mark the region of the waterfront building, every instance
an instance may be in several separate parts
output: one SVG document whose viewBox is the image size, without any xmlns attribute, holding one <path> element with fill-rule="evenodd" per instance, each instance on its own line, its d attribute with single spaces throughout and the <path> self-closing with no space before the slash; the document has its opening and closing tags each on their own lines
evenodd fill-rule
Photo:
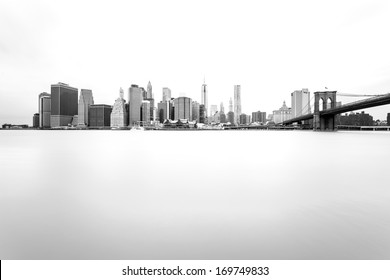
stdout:
<svg viewBox="0 0 390 280">
<path fill-rule="evenodd" d="M 143 92 L 142 88 L 139 88 L 138 85 L 132 84 L 128 91 L 129 111 L 129 126 L 131 127 L 138 124 L 141 120 L 141 107 L 143 99 Z"/>
<path fill-rule="evenodd" d="M 147 87 L 147 99 L 152 99 L 154 98 L 153 95 L 151 82 L 149 80 Z"/>
<path fill-rule="evenodd" d="M 227 122 L 228 122 L 233 125 L 234 123 L 235 125 L 235 119 L 234 112 L 230 111 L 229 113 L 228 111 L 227 118 Z"/>
<path fill-rule="evenodd" d="M 234 114 L 236 117 L 235 123 L 240 123 L 241 107 L 241 86 L 239 85 L 234 85 Z"/>
<path fill-rule="evenodd" d="M 177 97 L 179 98 L 175 98 L 173 103 L 174 105 L 174 120 L 185 119 L 192 120 L 192 102 L 191 98 L 185 97 Z"/>
<path fill-rule="evenodd" d="M 39 116 L 39 127 L 42 128 L 49 128 L 51 127 L 50 123 L 51 115 L 51 95 L 48 93 L 44 92 L 40 94 L 39 95 L 39 104 L 38 108 Z"/>
<path fill-rule="evenodd" d="M 387 113 L 387 126 L 390 126 L 390 113 Z"/>
<path fill-rule="evenodd" d="M 199 118 L 199 112 L 200 104 L 196 101 L 192 101 L 192 119 L 190 120 L 198 122 L 200 121 Z"/>
<path fill-rule="evenodd" d="M 150 101 L 146 100 L 144 100 L 142 101 L 141 110 L 141 121 L 145 124 L 150 124 Z"/>
<path fill-rule="evenodd" d="M 244 125 L 247 124 L 247 118 L 246 113 L 245 115 L 244 113 L 240 115 L 239 122 L 240 125 Z"/>
<path fill-rule="evenodd" d="M 291 93 L 291 117 L 293 118 L 298 117 L 302 115 L 310 114 L 311 113 L 310 102 L 310 94 L 309 89 L 305 88 L 301 90 L 297 90 Z"/>
<path fill-rule="evenodd" d="M 162 123 L 167 119 L 169 119 L 169 114 L 170 102 L 168 101 L 162 101 L 158 103 L 158 109 L 157 107 L 158 115 L 158 119 L 160 123 Z"/>
<path fill-rule="evenodd" d="M 266 121 L 266 112 L 256 111 L 258 112 L 252 112 L 252 122 L 253 122 L 264 123 L 262 124 L 266 123 L 267 119 Z"/>
<path fill-rule="evenodd" d="M 91 128 L 109 128 L 110 126 L 110 122 L 112 110 L 112 106 L 103 104 L 93 104 L 95 105 L 90 105 L 89 110 L 89 120 L 88 120 L 90 129 Z"/>
<path fill-rule="evenodd" d="M 220 123 L 226 123 L 227 122 L 226 118 L 226 115 L 222 112 L 220 112 Z"/>
<path fill-rule="evenodd" d="M 347 114 L 343 115 L 340 115 L 339 119 L 340 119 L 338 124 L 341 125 L 361 126 L 372 126 L 374 123 L 373 117 L 371 115 L 367 114 L 363 111 L 361 113 L 357 113 L 351 112 L 348 116 Z"/>
<path fill-rule="evenodd" d="M 291 119 L 292 115 L 291 110 L 292 109 L 287 107 L 285 101 L 283 102 L 283 106 L 278 109 L 280 110 L 274 110 L 273 113 L 273 122 L 276 124 L 280 123 L 287 120 Z"/>
<path fill-rule="evenodd" d="M 207 110 L 208 106 L 208 94 L 207 85 L 205 83 L 205 79 L 204 82 L 201 87 L 201 104 L 204 105 L 205 105 L 205 115 L 207 118 L 208 114 Z"/>
<path fill-rule="evenodd" d="M 38 128 L 39 126 L 39 113 L 35 113 L 33 116 L 33 128 Z"/>
<path fill-rule="evenodd" d="M 199 123 L 204 123 L 202 124 L 206 123 L 207 118 L 206 115 L 205 105 L 204 104 L 200 104 L 199 107 Z"/>
<path fill-rule="evenodd" d="M 88 126 L 88 114 L 89 106 L 94 104 L 92 90 L 86 89 L 81 89 L 78 106 L 78 126 L 79 126 L 83 127 Z"/>
<path fill-rule="evenodd" d="M 124 93 L 122 88 L 120 88 L 120 93 L 119 98 L 117 98 L 113 106 L 112 111 L 110 117 L 110 125 L 111 127 L 120 128 L 126 127 L 128 124 L 128 114 L 126 106 L 126 100 L 122 97 L 124 97 Z"/>
<path fill-rule="evenodd" d="M 251 122 L 251 116 L 250 115 L 246 115 L 246 124 L 250 124 Z"/>
<path fill-rule="evenodd" d="M 51 112 L 50 123 L 51 127 L 67 126 L 72 123 L 73 117 L 78 114 L 78 89 L 70 86 L 64 83 L 59 83 L 51 85 Z"/>
<path fill-rule="evenodd" d="M 171 99 L 171 90 L 169 88 L 165 87 L 163 89 L 163 96 L 162 100 L 163 102 L 168 101 L 172 100 Z"/>
</svg>

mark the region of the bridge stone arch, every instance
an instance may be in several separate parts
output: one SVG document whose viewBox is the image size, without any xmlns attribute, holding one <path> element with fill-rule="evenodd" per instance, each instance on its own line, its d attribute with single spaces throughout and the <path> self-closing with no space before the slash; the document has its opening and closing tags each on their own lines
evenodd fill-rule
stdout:
<svg viewBox="0 0 390 280">
<path fill-rule="evenodd" d="M 313 120 L 314 130 L 335 130 L 335 115 L 330 115 L 322 114 L 323 111 L 320 111 L 320 100 L 324 101 L 323 102 L 323 110 L 332 109 L 336 107 L 336 95 L 337 91 L 325 91 L 321 92 L 314 92 L 315 97 L 314 104 L 314 118 Z M 330 100 L 330 102 L 327 101 Z"/>
</svg>

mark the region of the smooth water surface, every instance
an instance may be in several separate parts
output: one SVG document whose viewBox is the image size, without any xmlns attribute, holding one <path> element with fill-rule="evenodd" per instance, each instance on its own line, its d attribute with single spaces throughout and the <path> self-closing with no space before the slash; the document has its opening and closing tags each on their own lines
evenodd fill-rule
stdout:
<svg viewBox="0 0 390 280">
<path fill-rule="evenodd" d="M 390 132 L 351 132 L 321 133 L 309 131 L 61 131 L 3 131 L 0 135 L 0 259 L 390 259 Z"/>
</svg>

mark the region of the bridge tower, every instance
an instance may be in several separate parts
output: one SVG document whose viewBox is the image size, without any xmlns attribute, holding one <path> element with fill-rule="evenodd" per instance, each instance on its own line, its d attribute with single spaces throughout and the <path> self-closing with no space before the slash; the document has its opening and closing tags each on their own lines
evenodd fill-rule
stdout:
<svg viewBox="0 0 390 280">
<path fill-rule="evenodd" d="M 331 131 L 335 130 L 335 115 L 331 114 L 327 115 L 328 114 L 321 114 L 322 111 L 323 110 L 336 108 L 336 95 L 337 91 L 324 91 L 322 92 L 314 92 L 315 98 L 314 103 L 314 107 L 313 130 L 320 130 L 322 131 L 327 130 L 331 130 Z M 320 102 L 322 105 L 322 110 L 320 108 Z"/>
</svg>

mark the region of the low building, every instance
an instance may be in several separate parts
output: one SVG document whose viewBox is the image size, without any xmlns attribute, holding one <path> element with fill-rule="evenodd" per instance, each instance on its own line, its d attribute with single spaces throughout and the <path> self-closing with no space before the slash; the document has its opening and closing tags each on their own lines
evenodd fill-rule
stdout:
<svg viewBox="0 0 390 280">
<path fill-rule="evenodd" d="M 280 110 L 274 110 L 273 113 L 273 122 L 277 124 L 283 122 L 292 118 L 292 113 L 291 108 L 287 107 L 285 101 L 283 102 L 283 106 L 278 109 Z"/>
<path fill-rule="evenodd" d="M 38 128 L 39 126 L 39 113 L 35 113 L 33 116 L 33 128 Z"/>
<path fill-rule="evenodd" d="M 370 126 L 374 125 L 374 121 L 372 116 L 363 111 L 360 113 L 355 113 L 351 112 L 349 115 L 345 114 L 346 115 L 340 115 L 339 120 L 339 122 L 335 122 L 341 125 L 361 126 Z"/>
</svg>

